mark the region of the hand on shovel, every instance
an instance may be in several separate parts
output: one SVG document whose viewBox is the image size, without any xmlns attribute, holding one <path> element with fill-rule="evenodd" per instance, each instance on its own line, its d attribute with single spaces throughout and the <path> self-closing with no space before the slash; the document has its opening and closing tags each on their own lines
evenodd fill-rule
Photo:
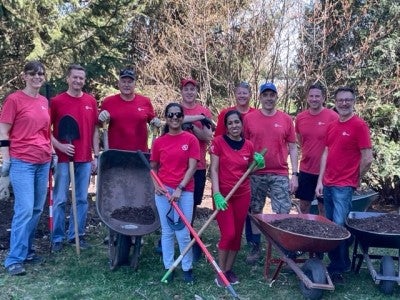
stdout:
<svg viewBox="0 0 400 300">
<path fill-rule="evenodd" d="M 213 197 L 215 205 L 215 207 L 218 209 L 216 210 L 221 210 L 223 211 L 227 209 L 228 207 L 227 201 L 225 199 L 220 192 L 215 192 L 217 193 L 214 193 Z"/>
</svg>

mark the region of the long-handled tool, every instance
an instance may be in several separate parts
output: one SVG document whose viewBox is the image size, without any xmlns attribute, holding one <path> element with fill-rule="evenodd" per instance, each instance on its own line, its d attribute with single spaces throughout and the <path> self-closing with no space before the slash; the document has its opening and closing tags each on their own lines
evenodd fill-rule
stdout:
<svg viewBox="0 0 400 300">
<path fill-rule="evenodd" d="M 168 281 L 167 279 L 173 271 L 179 264 L 190 249 L 196 242 L 195 238 L 194 237 L 191 241 L 174 262 L 172 266 L 170 267 L 162 278 L 161 281 L 165 283 L 169 282 Z M 243 182 L 248 176 L 255 168 L 256 166 L 256 162 L 254 161 L 250 165 L 247 170 L 241 177 L 228 194 L 225 198 L 226 201 L 230 201 L 229 200 Z M 216 217 L 219 211 L 220 210 L 215 210 L 213 213 L 200 229 L 197 234 L 200 237 L 202 234 L 211 223 Z M 260 153 L 264 156 L 267 150 L 263 149 Z"/>
<path fill-rule="evenodd" d="M 58 136 L 59 140 L 63 140 L 69 142 L 67 143 L 72 144 L 72 141 L 80 138 L 79 130 L 79 126 L 76 121 L 73 117 L 69 115 L 64 115 L 66 116 L 62 117 L 59 123 L 59 132 Z M 74 167 L 73 156 L 69 156 L 69 171 L 71 184 L 72 196 L 72 204 L 74 224 L 75 238 L 76 253 L 80 256 L 80 249 L 79 234 L 77 214 L 76 194 L 75 181 Z"/>
<path fill-rule="evenodd" d="M 218 274 L 219 277 L 223 282 L 227 289 L 232 295 L 235 298 L 239 298 L 237 294 L 234 290 L 230 283 L 208 250 L 205 246 L 202 241 L 185 216 L 175 201 L 170 201 L 170 202 L 190 232 L 193 236 L 200 247 L 205 254 L 207 258 L 210 263 L 214 268 Z M 166 190 L 166 188 L 157 175 L 151 168 L 149 163 L 140 150 L 138 153 L 145 165 L 149 168 L 151 176 L 152 176 L 159 186 Z M 169 200 L 171 196 L 167 191 L 166 196 Z"/>
<path fill-rule="evenodd" d="M 49 222 L 50 240 L 50 252 L 52 248 L 53 231 L 54 227 L 53 218 L 53 189 L 52 182 L 53 172 L 50 168 L 49 174 L 48 187 L 49 191 L 48 192 L 48 197 L 49 215 Z"/>
</svg>

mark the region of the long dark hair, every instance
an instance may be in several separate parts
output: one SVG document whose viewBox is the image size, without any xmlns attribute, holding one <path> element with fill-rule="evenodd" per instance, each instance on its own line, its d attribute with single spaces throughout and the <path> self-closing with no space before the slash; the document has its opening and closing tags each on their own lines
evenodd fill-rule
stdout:
<svg viewBox="0 0 400 300">
<path fill-rule="evenodd" d="M 224 117 L 224 124 L 226 128 L 227 124 L 227 120 L 229 116 L 236 114 L 240 120 L 243 125 L 243 120 L 242 116 L 240 112 L 236 110 L 231 110 L 227 112 Z"/>
<path fill-rule="evenodd" d="M 164 117 L 167 118 L 167 116 L 168 112 L 171 107 L 178 107 L 184 118 L 184 114 L 183 107 L 181 104 L 175 102 L 171 102 L 173 103 L 170 103 L 166 106 L 164 114 Z M 163 134 L 165 134 L 169 132 L 169 127 L 167 123 L 164 127 Z"/>
</svg>

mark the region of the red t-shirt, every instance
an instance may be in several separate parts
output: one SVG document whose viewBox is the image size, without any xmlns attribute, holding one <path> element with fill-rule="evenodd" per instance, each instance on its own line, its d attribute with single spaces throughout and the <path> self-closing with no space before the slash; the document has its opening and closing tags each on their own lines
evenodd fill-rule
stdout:
<svg viewBox="0 0 400 300">
<path fill-rule="evenodd" d="M 328 126 L 326 140 L 326 145 L 328 148 L 328 154 L 326 163 L 326 167 L 323 180 L 323 184 L 327 186 L 351 186 L 357 189 L 359 178 L 359 171 L 361 159 L 361 149 L 368 149 L 372 147 L 368 125 L 362 119 L 355 115 L 352 118 L 345 122 L 335 121 Z"/>
<path fill-rule="evenodd" d="M 296 133 L 300 135 L 301 141 L 301 151 L 300 170 L 315 175 L 319 174 L 321 157 L 325 147 L 325 143 L 326 131 L 329 124 L 338 119 L 338 114 L 333 110 L 324 108 L 319 114 L 315 115 L 311 114 L 309 110 L 304 111 L 298 114 L 295 120 L 295 127 Z"/>
<path fill-rule="evenodd" d="M 154 110 L 152 105 L 150 99 L 137 93 L 132 101 L 124 101 L 121 97 L 119 93 L 105 98 L 102 104 L 101 110 L 107 110 L 110 114 L 110 121 L 108 130 L 109 144 L 110 149 L 114 149 L 134 151 L 140 150 L 144 152 L 148 152 L 148 130 L 147 125 L 155 116 Z"/>
<path fill-rule="evenodd" d="M 211 111 L 207 108 L 199 104 L 196 104 L 194 108 L 189 108 L 183 107 L 184 114 L 189 116 L 192 115 L 199 115 L 203 113 L 206 117 L 211 118 L 212 118 L 212 116 Z M 207 150 L 208 142 L 201 140 L 199 140 L 200 148 L 200 159 L 198 163 L 197 168 L 198 170 L 202 170 L 206 169 L 206 154 Z M 200 121 L 197 121 L 192 123 L 194 124 L 192 125 L 196 126 L 200 129 L 204 127 Z"/>
<path fill-rule="evenodd" d="M 51 157 L 50 124 L 50 120 L 48 102 L 46 98 L 40 95 L 36 98 L 30 96 L 21 91 L 17 91 L 7 96 L 4 102 L 0 118 L 0 122 L 12 125 L 9 133 L 10 147 L 9 149 L 10 157 L 19 159 L 26 162 L 33 163 L 45 163 L 50 161 Z"/>
<path fill-rule="evenodd" d="M 165 134 L 155 140 L 152 147 L 150 160 L 159 163 L 158 174 L 159 178 L 164 184 L 172 188 L 176 188 L 182 180 L 189 166 L 189 157 L 198 160 L 200 159 L 200 151 L 198 139 L 193 135 L 184 131 L 177 135 Z M 194 182 L 193 177 L 186 186 L 185 189 L 192 192 L 194 191 Z"/>
<path fill-rule="evenodd" d="M 295 143 L 296 141 L 294 125 L 291 117 L 285 113 L 277 110 L 273 116 L 267 116 L 262 113 L 261 110 L 256 110 L 244 116 L 244 136 L 252 142 L 255 148 L 255 151 L 260 152 L 263 148 L 267 148 L 267 152 L 265 156 L 264 155 L 266 167 L 255 172 L 258 174 L 265 174 L 267 173 L 288 176 L 288 164 L 287 160 L 289 152 L 288 143 Z"/>
<path fill-rule="evenodd" d="M 58 128 L 60 121 L 64 116 L 68 115 L 75 119 L 78 125 L 80 138 L 71 142 L 75 147 L 74 162 L 88 162 L 92 161 L 93 136 L 95 128 L 97 124 L 97 104 L 95 98 L 85 92 L 81 97 L 76 97 L 70 96 L 66 91 L 53 98 L 50 103 L 51 113 L 51 120 L 53 127 L 53 135 L 59 142 L 66 143 L 69 141 L 60 140 L 58 136 L 59 128 Z M 68 156 L 56 149 L 59 162 L 68 162 L 69 160 Z"/>
<path fill-rule="evenodd" d="M 245 140 L 243 147 L 239 150 L 235 150 L 230 147 L 221 134 L 213 139 L 210 149 L 210 154 L 213 154 L 219 157 L 219 170 L 218 174 L 220 191 L 223 195 L 227 195 L 233 187 L 247 170 L 253 159 L 254 151 L 254 146 L 249 140 Z M 234 194 L 239 195 L 250 192 L 250 185 L 249 178 L 247 178 L 240 186 L 238 191 Z"/>
<path fill-rule="evenodd" d="M 233 110 L 237 110 L 237 108 L 236 106 L 232 106 L 221 111 L 219 115 L 218 116 L 217 125 L 216 129 L 214 133 L 214 136 L 218 136 L 221 135 L 226 134 L 226 127 L 224 123 L 224 119 L 227 112 Z M 244 116 L 253 111 L 257 109 L 250 107 L 248 111 L 245 113 L 241 113 L 241 114 L 244 119 Z"/>
</svg>

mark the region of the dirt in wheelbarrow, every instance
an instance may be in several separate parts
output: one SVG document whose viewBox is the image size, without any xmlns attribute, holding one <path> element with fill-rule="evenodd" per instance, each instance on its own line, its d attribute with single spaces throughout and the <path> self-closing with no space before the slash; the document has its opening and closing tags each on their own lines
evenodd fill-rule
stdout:
<svg viewBox="0 0 400 300">
<path fill-rule="evenodd" d="M 299 218 L 284 218 L 286 219 L 276 220 L 269 223 L 273 226 L 279 228 L 283 230 L 295 233 L 314 237 L 327 238 L 337 238 L 339 239 L 348 236 L 348 231 L 344 228 L 335 224 L 327 223 L 322 222 L 314 220 L 310 220 Z"/>
<path fill-rule="evenodd" d="M 142 225 L 148 225 L 153 224 L 156 218 L 156 217 L 153 210 L 150 206 L 136 207 L 132 207 L 122 206 L 122 207 L 115 210 L 111 213 L 111 217 L 118 220 L 128 222 L 134 223 Z"/>
<path fill-rule="evenodd" d="M 352 227 L 360 230 L 381 233 L 400 234 L 400 215 L 396 214 L 384 214 L 384 215 L 368 217 L 364 218 L 356 218 L 348 219 L 348 225 Z"/>
</svg>

